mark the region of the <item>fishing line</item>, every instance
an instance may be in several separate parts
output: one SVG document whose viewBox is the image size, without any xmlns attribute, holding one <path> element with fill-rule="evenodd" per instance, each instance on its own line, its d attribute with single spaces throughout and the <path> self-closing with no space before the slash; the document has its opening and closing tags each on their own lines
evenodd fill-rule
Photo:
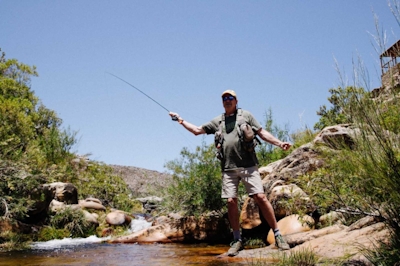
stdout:
<svg viewBox="0 0 400 266">
<path fill-rule="evenodd" d="M 154 99 L 144 92 L 138 88 L 131 84 L 125 80 L 109 72 L 104 72 L 122 81 L 135 89 L 144 95 L 152 101 L 158 105 L 169 113 L 171 112 L 165 107 Z M 188 136 L 183 135 L 182 132 L 179 131 L 182 136 L 193 146 L 193 143 L 186 137 Z M 174 116 L 172 117 L 171 117 L 173 121 L 177 121 L 178 119 L 178 117 Z"/>
<path fill-rule="evenodd" d="M 120 80 L 124 82 L 138 91 L 147 97 L 155 103 L 165 110 L 169 113 L 171 112 L 165 107 L 158 102 L 147 94 L 141 90 L 136 87 L 125 80 L 111 73 L 107 72 L 106 73 L 110 75 L 111 75 Z M 174 116 L 173 115 L 172 120 L 177 121 L 178 119 L 178 117 Z"/>
</svg>

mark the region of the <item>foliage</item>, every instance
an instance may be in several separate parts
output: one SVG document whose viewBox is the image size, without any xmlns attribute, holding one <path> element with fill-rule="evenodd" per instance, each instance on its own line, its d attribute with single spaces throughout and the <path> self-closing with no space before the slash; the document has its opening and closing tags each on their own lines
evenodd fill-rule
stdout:
<svg viewBox="0 0 400 266">
<path fill-rule="evenodd" d="M 37 237 L 36 235 L 36 240 L 39 241 L 47 241 L 55 239 L 61 239 L 70 237 L 70 232 L 65 228 L 56 228 L 52 226 L 44 226 L 38 233 Z"/>
<path fill-rule="evenodd" d="M 79 179 L 82 182 L 74 182 L 82 198 L 92 197 L 102 199 L 105 205 L 129 212 L 138 212 L 141 208 L 141 203 L 130 198 L 131 196 L 131 191 L 121 177 L 113 174 L 111 167 L 98 163 L 92 163 L 88 165 L 87 170 L 80 174 Z"/>
<path fill-rule="evenodd" d="M 351 118 L 346 122 L 351 121 L 355 132 L 353 138 L 355 144 L 342 150 L 323 153 L 328 165 L 325 169 L 320 169 L 312 174 L 303 176 L 301 180 L 303 189 L 310 195 L 315 203 L 321 208 L 322 212 L 332 210 L 338 210 L 346 213 L 348 223 L 366 215 L 376 216 L 387 224 L 392 236 L 388 243 L 382 242 L 376 251 L 366 251 L 372 261 L 379 265 L 393 265 L 391 261 L 399 259 L 398 255 L 400 250 L 400 227 L 398 219 L 400 212 L 400 197 L 398 191 L 400 191 L 400 160 L 399 137 L 388 129 L 398 132 L 400 112 L 398 100 L 393 96 L 390 101 L 380 98 L 367 98 L 362 90 L 352 90 L 351 101 L 339 101 L 335 103 L 342 112 L 343 117 Z M 348 91 L 341 91 L 346 96 L 338 95 L 338 99 L 347 99 Z M 342 147 L 347 147 L 343 143 Z M 350 109 L 348 104 L 352 105 Z"/>
<path fill-rule="evenodd" d="M 268 164 L 283 158 L 287 156 L 290 153 L 287 151 L 283 151 L 282 149 L 278 148 L 271 144 L 266 142 L 262 141 L 262 143 L 257 146 L 256 151 L 257 157 L 259 161 L 259 165 L 262 166 L 268 165 Z M 273 135 L 282 141 L 289 141 L 289 130 L 287 124 L 283 129 L 278 126 L 274 123 L 272 110 L 270 108 L 265 114 L 265 124 L 264 129 L 271 133 Z"/>
<path fill-rule="evenodd" d="M 320 109 L 321 120 L 314 126 L 320 129 L 326 126 L 338 123 L 350 123 L 354 131 L 353 141 L 354 145 L 326 155 L 327 168 L 319 171 L 308 177 L 303 177 L 303 181 L 311 182 L 323 192 L 317 196 L 315 192 L 311 194 L 327 208 L 336 209 L 345 213 L 350 217 L 370 215 L 375 216 L 385 222 L 391 234 L 388 241 L 382 242 L 380 247 L 365 253 L 369 255 L 369 259 L 377 265 L 393 265 L 393 261 L 398 261 L 400 252 L 400 226 L 399 222 L 400 208 L 400 158 L 399 135 L 400 123 L 399 90 L 398 86 L 381 88 L 381 93 L 377 96 L 371 94 L 362 88 L 368 88 L 368 74 L 359 59 L 354 70 L 354 86 L 341 85 L 338 89 L 331 89 L 332 96 L 329 100 L 333 105 L 332 110 L 326 110 L 325 106 Z M 384 47 L 380 47 L 382 51 Z"/>
<path fill-rule="evenodd" d="M 79 197 L 96 197 L 102 200 L 111 207 L 129 211 L 136 211 L 141 209 L 141 203 L 134 201 L 130 198 L 130 191 L 128 187 L 119 176 L 113 175 L 110 168 L 100 163 L 81 161 L 77 164 L 72 162 L 77 156 L 70 151 L 76 143 L 76 133 L 68 129 L 61 129 L 62 121 L 53 110 L 46 108 L 35 95 L 30 86 L 32 77 L 38 77 L 35 66 L 28 66 L 19 62 L 15 59 L 6 59 L 4 51 L 0 56 L 0 216 L 21 221 L 28 221 L 28 215 L 31 208 L 46 196 L 38 193 L 40 185 L 52 182 L 66 182 L 73 183 L 78 189 Z M 38 235 L 39 239 L 46 240 L 71 236 L 85 236 L 96 232 L 85 220 L 81 212 L 73 212 L 69 210 L 46 218 L 47 222 Z M 23 234 L 16 234 L 16 236 L 4 238 L 12 246 L 20 245 L 14 241 L 27 241 L 27 237 Z M 33 238 L 32 234 L 28 238 Z"/>
<path fill-rule="evenodd" d="M 290 136 L 293 142 L 293 144 L 292 148 L 295 149 L 305 144 L 309 143 L 313 141 L 317 134 L 318 133 L 306 127 L 305 129 L 299 130 L 295 132 L 290 134 Z"/>
<path fill-rule="evenodd" d="M 246 265 L 259 266 L 267 265 L 290 266 L 309 266 L 320 265 L 318 256 L 311 250 L 304 248 L 303 249 L 287 252 L 281 252 L 273 254 L 271 258 L 266 258 L 260 253 L 259 257 L 248 259 Z"/>
<path fill-rule="evenodd" d="M 225 202 L 221 198 L 221 183 L 220 163 L 216 157 L 214 145 L 207 146 L 203 140 L 202 146 L 196 148 L 195 152 L 190 152 L 187 148 L 183 148 L 181 152 L 181 159 L 168 162 L 165 167 L 173 172 L 173 181 L 166 190 L 165 196 L 165 200 L 163 208 L 168 211 L 182 211 L 188 215 L 198 215 L 214 210 L 219 211 L 225 206 Z"/>
<path fill-rule="evenodd" d="M 48 240 L 55 238 L 74 237 L 86 237 L 95 233 L 95 227 L 91 223 L 86 220 L 82 211 L 80 210 L 74 210 L 70 208 L 66 208 L 62 211 L 58 211 L 55 215 L 50 217 L 49 227 L 44 227 L 44 231 L 39 235 L 43 238 L 47 237 L 51 237 Z"/>
<path fill-rule="evenodd" d="M 5 59 L 4 53 L 0 62 L 0 119 L 1 123 L 0 130 L 0 154 L 2 158 L 13 159 L 27 158 L 41 164 L 52 164 L 64 161 L 71 148 L 75 143 L 75 133 L 60 129 L 62 119 L 58 118 L 55 112 L 48 109 L 41 103 L 30 88 L 30 78 L 38 75 L 34 66 L 28 66 L 19 62 L 15 59 Z"/>
<path fill-rule="evenodd" d="M 29 172 L 29 167 L 25 164 L 19 163 L 15 163 L 11 161 L 6 161 L 0 160 L 0 191 L 2 192 L 0 198 L 1 203 L 0 211 L 0 215 L 19 220 L 25 220 L 28 209 L 40 196 L 32 193 L 45 179 L 40 175 L 31 175 Z"/>
<path fill-rule="evenodd" d="M 277 257 L 278 262 L 274 263 L 274 265 L 283 266 L 312 266 L 317 265 L 319 259 L 317 255 L 311 250 L 303 248 L 303 249 L 292 251 L 288 252 L 290 253 L 283 252 L 285 253 L 280 253 Z"/>
<path fill-rule="evenodd" d="M 399 231 L 392 230 L 390 236 L 389 241 L 380 241 L 378 245 L 373 248 L 375 249 L 361 249 L 367 259 L 374 265 L 389 266 L 398 265 L 400 258 L 400 238 Z"/>
<path fill-rule="evenodd" d="M 23 250 L 22 249 L 28 248 L 28 243 L 30 240 L 29 236 L 22 234 L 17 233 L 10 231 L 6 230 L 0 232 L 0 251 Z"/>
<path fill-rule="evenodd" d="M 353 108 L 357 108 L 358 105 L 356 103 L 362 100 L 367 97 L 366 91 L 362 88 L 358 88 L 351 86 L 344 87 L 346 88 L 340 87 L 336 88 L 332 88 L 328 91 L 332 94 L 328 99 L 328 100 L 332 105 L 330 109 L 327 109 L 326 105 L 321 106 L 319 112 L 318 110 L 317 115 L 321 116 L 319 121 L 314 125 L 314 129 L 317 129 L 321 130 L 326 127 L 329 126 L 340 124 L 352 123 L 354 118 L 352 115 L 353 111 Z"/>
</svg>

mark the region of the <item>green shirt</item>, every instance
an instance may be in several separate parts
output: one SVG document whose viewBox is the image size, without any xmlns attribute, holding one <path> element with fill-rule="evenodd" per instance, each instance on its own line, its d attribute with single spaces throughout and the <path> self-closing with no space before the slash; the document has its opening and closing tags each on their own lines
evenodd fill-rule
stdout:
<svg viewBox="0 0 400 266">
<path fill-rule="evenodd" d="M 251 167 L 256 165 L 256 161 L 253 159 L 255 155 L 254 152 L 249 152 L 243 149 L 239 136 L 238 131 L 237 133 L 238 127 L 236 126 L 237 116 L 238 116 L 237 111 L 231 116 L 225 116 L 225 123 L 223 135 L 224 137 L 223 147 L 223 151 L 224 159 L 221 166 L 223 171 L 226 170 L 235 169 L 241 167 Z M 215 134 L 219 128 L 219 124 L 223 122 L 223 115 L 219 115 L 206 124 L 202 125 L 202 127 L 207 134 Z M 251 113 L 245 110 L 242 110 L 242 116 L 245 122 L 251 126 L 257 131 L 262 128 L 259 123 L 253 116 Z"/>
</svg>

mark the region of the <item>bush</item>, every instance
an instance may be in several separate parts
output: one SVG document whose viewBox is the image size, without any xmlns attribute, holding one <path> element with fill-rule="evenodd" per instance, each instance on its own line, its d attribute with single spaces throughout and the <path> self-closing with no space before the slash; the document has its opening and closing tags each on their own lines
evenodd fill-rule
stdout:
<svg viewBox="0 0 400 266">
<path fill-rule="evenodd" d="M 23 221 L 27 218 L 28 209 L 37 199 L 40 195 L 32 193 L 40 184 L 44 183 L 46 179 L 41 175 L 31 175 L 29 166 L 20 162 L 19 163 L 8 161 L 0 160 L 0 202 L 1 206 L 0 211 L 0 215 Z"/>
<path fill-rule="evenodd" d="M 165 191 L 163 207 L 164 211 L 181 211 L 188 215 L 199 215 L 211 211 L 221 211 L 225 206 L 225 202 L 221 197 L 221 176 L 220 163 L 215 155 L 215 149 L 213 144 L 208 146 L 203 141 L 202 146 L 197 148 L 193 154 L 185 147 L 181 152 L 182 159 L 168 162 L 165 167 L 173 172 L 173 179 L 171 184 Z"/>
<path fill-rule="evenodd" d="M 89 164 L 87 169 L 79 175 L 79 181 L 74 183 L 78 190 L 81 198 L 93 197 L 101 199 L 105 205 L 128 212 L 137 212 L 141 210 L 143 204 L 130 198 L 132 193 L 127 185 L 120 176 L 113 174 L 112 168 L 103 164 L 93 162 Z"/>
<path fill-rule="evenodd" d="M 277 258 L 278 262 L 273 264 L 275 265 L 282 266 L 313 266 L 317 265 L 318 261 L 319 260 L 317 256 L 312 250 L 306 249 L 303 249 L 295 251 L 291 251 L 288 253 L 283 253 L 278 255 Z"/>
<path fill-rule="evenodd" d="M 69 237 L 71 238 L 78 237 L 86 237 L 96 234 L 96 225 L 91 223 L 86 220 L 82 211 L 83 210 L 74 210 L 70 208 L 67 208 L 58 212 L 54 215 L 48 218 L 47 225 L 43 226 L 39 232 L 36 236 L 36 241 L 46 241 L 54 239 L 61 239 Z"/>
</svg>

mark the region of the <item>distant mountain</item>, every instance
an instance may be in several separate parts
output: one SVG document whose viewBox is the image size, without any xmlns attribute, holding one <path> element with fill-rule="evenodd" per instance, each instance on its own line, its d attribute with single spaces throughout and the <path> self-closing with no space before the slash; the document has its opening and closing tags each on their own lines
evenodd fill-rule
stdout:
<svg viewBox="0 0 400 266">
<path fill-rule="evenodd" d="M 161 196 L 161 191 L 166 188 L 166 187 L 172 179 L 172 175 L 167 173 L 161 173 L 157 171 L 141 168 L 129 166 L 109 165 L 113 169 L 115 174 L 120 176 L 127 184 L 132 191 L 133 197 L 145 197 L 150 195 L 155 196 Z"/>
</svg>

